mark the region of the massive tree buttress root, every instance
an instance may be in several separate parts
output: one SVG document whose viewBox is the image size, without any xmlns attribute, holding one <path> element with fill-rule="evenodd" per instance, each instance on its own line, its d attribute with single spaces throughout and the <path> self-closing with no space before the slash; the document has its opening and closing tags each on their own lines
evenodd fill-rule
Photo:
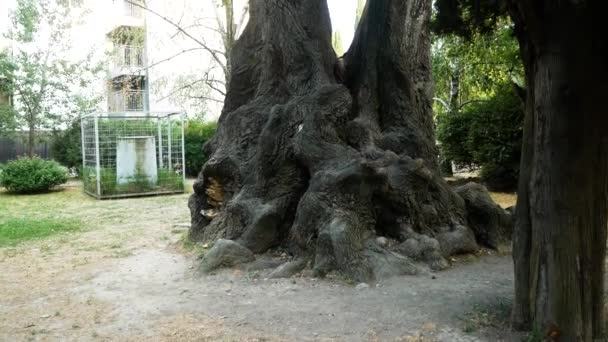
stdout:
<svg viewBox="0 0 608 342">
<path fill-rule="evenodd" d="M 417 273 L 416 262 L 425 263 L 434 269 L 445 268 L 448 255 L 476 250 L 479 244 L 493 246 L 509 235 L 510 223 L 501 209 L 493 203 L 483 188 L 468 184 L 454 192 L 439 175 L 430 100 L 432 91 L 428 24 L 431 8 L 431 0 L 369 0 L 351 48 L 339 62 L 331 46 L 331 25 L 326 0 L 251 0 L 249 24 L 234 48 L 232 58 L 232 75 L 216 136 L 203 148 L 210 157 L 198 178 L 189 204 L 192 217 L 191 238 L 201 241 L 232 240 L 255 253 L 261 253 L 276 245 L 288 246 L 300 265 L 308 261 L 318 276 L 335 270 L 355 280 L 367 281 L 386 276 Z"/>
</svg>

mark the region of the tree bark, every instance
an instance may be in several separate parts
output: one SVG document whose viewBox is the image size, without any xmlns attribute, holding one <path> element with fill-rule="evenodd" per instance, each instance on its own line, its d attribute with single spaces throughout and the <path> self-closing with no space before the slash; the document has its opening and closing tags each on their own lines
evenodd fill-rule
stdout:
<svg viewBox="0 0 608 342">
<path fill-rule="evenodd" d="M 479 244 L 492 244 L 487 237 L 510 234 L 504 211 L 492 203 L 482 188 L 470 187 L 461 190 L 468 195 L 463 198 L 450 188 L 439 175 L 431 108 L 431 82 L 429 24 L 432 3 L 427 0 L 371 0 L 367 2 L 352 46 L 339 62 L 331 44 L 332 31 L 326 0 L 252 0 L 249 24 L 233 48 L 231 81 L 216 135 L 203 149 L 211 156 L 197 179 L 189 205 L 192 218 L 191 238 L 201 241 L 232 240 L 258 254 L 278 245 L 288 246 L 296 261 L 291 265 L 304 265 L 307 260 L 319 277 L 335 270 L 356 281 L 369 281 L 391 275 L 416 273 L 422 264 L 438 270 L 447 266 L 446 256 L 476 250 Z"/>
<path fill-rule="evenodd" d="M 592 1 L 534 2 L 514 0 L 510 4 L 511 15 L 515 22 L 526 72 L 527 90 L 524 139 L 513 246 L 513 255 L 515 270 L 515 299 L 513 317 L 515 326 L 524 329 L 540 329 L 549 340 L 572 341 L 590 341 L 604 338 L 604 270 L 605 266 L 608 180 L 608 115 L 604 101 L 608 88 L 605 81 L 608 76 L 608 43 L 598 26 L 607 6 Z"/>
</svg>

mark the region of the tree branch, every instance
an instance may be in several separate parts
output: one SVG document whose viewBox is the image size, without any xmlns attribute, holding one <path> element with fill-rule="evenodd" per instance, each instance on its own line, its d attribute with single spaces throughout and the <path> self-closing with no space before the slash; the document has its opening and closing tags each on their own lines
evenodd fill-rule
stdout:
<svg viewBox="0 0 608 342">
<path fill-rule="evenodd" d="M 225 91 L 222 90 L 217 87 L 213 84 L 214 82 L 222 84 L 224 83 L 216 80 L 205 80 L 205 82 L 207 85 L 207 86 L 221 94 L 222 96 L 226 96 L 226 95 Z"/>
<path fill-rule="evenodd" d="M 204 48 L 200 47 L 197 47 L 199 48 L 195 48 L 185 49 L 180 52 L 173 55 L 162 60 L 156 62 L 152 64 L 146 66 L 135 71 L 135 73 L 150 69 L 161 64 L 179 56 L 185 53 L 197 50 L 200 50 Z"/>
<path fill-rule="evenodd" d="M 180 32 L 198 44 L 211 55 L 214 60 L 221 66 L 227 76 L 228 74 L 227 67 L 218 55 L 217 51 L 211 48 L 203 41 L 195 37 L 182 28 L 181 26 L 170 19 L 155 11 L 151 9 L 146 6 L 131 0 L 126 0 L 126 2 L 145 10 L 155 15 L 176 28 Z"/>
<path fill-rule="evenodd" d="M 194 99 L 206 100 L 213 101 L 219 103 L 223 103 L 223 101 L 221 100 L 219 100 L 205 96 L 189 96 L 189 98 Z"/>
<path fill-rule="evenodd" d="M 167 95 L 164 96 L 158 100 L 159 102 L 168 98 L 174 95 L 180 91 L 184 89 L 188 88 L 196 84 L 205 81 L 198 79 L 200 80 L 196 80 L 190 83 L 173 90 L 172 92 Z"/>
</svg>

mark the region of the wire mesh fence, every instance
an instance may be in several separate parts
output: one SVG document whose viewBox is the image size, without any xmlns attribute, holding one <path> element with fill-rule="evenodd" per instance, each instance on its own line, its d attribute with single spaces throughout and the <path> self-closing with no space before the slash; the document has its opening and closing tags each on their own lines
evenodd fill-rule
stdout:
<svg viewBox="0 0 608 342">
<path fill-rule="evenodd" d="M 84 191 L 90 195 L 100 199 L 175 193 L 184 192 L 185 175 L 184 140 L 184 121 L 181 113 L 145 113 L 95 113 L 81 117 L 82 132 L 83 176 Z"/>
</svg>

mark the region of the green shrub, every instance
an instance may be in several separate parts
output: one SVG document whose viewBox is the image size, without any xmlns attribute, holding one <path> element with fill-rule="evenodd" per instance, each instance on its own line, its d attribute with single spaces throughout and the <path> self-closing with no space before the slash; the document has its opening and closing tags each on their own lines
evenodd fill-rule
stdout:
<svg viewBox="0 0 608 342">
<path fill-rule="evenodd" d="M 207 161 L 208 157 L 204 154 L 202 149 L 204 144 L 212 138 L 216 131 L 217 127 L 217 123 L 213 122 L 205 122 L 198 120 L 190 120 L 186 122 L 184 139 L 186 166 L 186 175 L 193 177 L 197 176 L 205 162 Z"/>
<path fill-rule="evenodd" d="M 80 120 L 76 120 L 64 131 L 59 131 L 54 133 L 51 149 L 53 159 L 65 166 L 69 168 L 73 168 L 79 171 L 82 167 L 82 155 L 81 132 Z"/>
<path fill-rule="evenodd" d="M 49 161 L 36 157 L 31 158 L 25 157 L 21 157 L 17 159 L 9 162 L 4 166 L 0 175 L 0 185 L 4 186 L 9 192 L 20 193 L 34 193 L 47 191 L 54 187 L 66 182 L 68 178 L 67 169 L 54 161 Z"/>
<path fill-rule="evenodd" d="M 437 136 L 440 143 L 440 150 L 443 158 L 450 159 L 458 166 L 481 166 L 481 179 L 490 188 L 496 190 L 511 190 L 516 187 L 519 170 L 519 166 L 523 133 L 523 107 L 520 99 L 508 84 L 500 87 L 496 94 L 486 101 L 472 103 L 459 112 L 445 114 L 438 116 L 437 129 Z"/>
</svg>

